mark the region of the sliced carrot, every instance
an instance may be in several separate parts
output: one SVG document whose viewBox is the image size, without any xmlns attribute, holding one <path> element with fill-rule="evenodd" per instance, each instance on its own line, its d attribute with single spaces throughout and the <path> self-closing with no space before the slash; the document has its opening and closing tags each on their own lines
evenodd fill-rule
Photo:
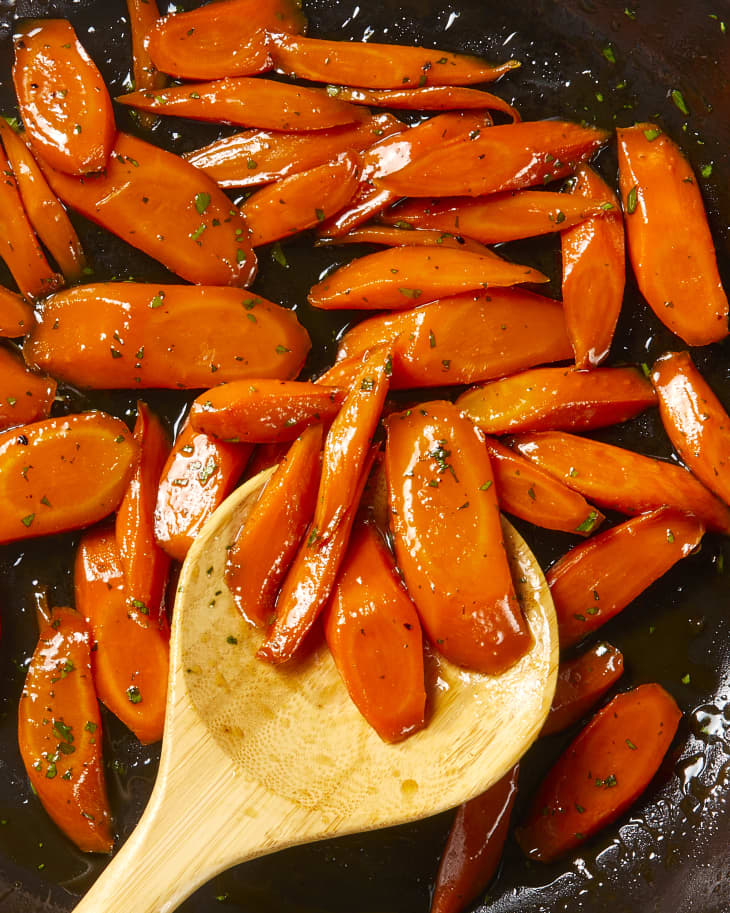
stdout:
<svg viewBox="0 0 730 913">
<path fill-rule="evenodd" d="M 485 441 L 492 467 L 498 500 L 501 509 L 539 527 L 587 536 L 591 535 L 603 522 L 604 516 L 587 502 L 582 496 L 519 454 L 489 436 Z"/>
<path fill-rule="evenodd" d="M 419 88 L 398 88 L 391 90 L 378 90 L 329 85 L 327 89 L 328 94 L 350 103 L 394 109 L 423 111 L 432 110 L 475 110 L 486 109 L 499 111 L 508 115 L 515 122 L 521 119 L 517 110 L 502 99 L 488 92 L 455 86 L 444 86 L 436 85 Z"/>
<path fill-rule="evenodd" d="M 33 310 L 29 303 L 21 296 L 0 285 L 0 337 L 16 338 L 25 335 L 32 327 L 34 323 Z"/>
<path fill-rule="evenodd" d="M 261 472 L 276 466 L 280 462 L 288 452 L 290 446 L 289 442 L 280 442 L 282 443 L 262 444 L 254 446 L 251 457 L 245 468 L 245 471 L 242 477 L 242 482 L 252 479 Z"/>
<path fill-rule="evenodd" d="M 0 400 L 0 430 L 32 423 L 49 417 L 56 393 L 57 385 L 54 379 L 28 370 L 22 360 L 15 352 L 3 347 L 0 351 L 0 389 L 2 393 Z"/>
<path fill-rule="evenodd" d="M 331 422 L 339 410 L 347 391 L 306 382 L 254 379 L 228 383 L 201 394 L 193 403 L 190 414 L 191 425 L 195 430 L 225 441 L 256 443 L 276 443 L 295 440 L 309 425 Z"/>
<path fill-rule="evenodd" d="M 618 130 L 619 182 L 626 215 L 626 227 L 630 257 L 640 290 L 659 319 L 689 345 L 700 346 L 725 338 L 728 333 L 728 302 L 717 268 L 715 248 L 695 175 L 680 149 L 654 124 L 642 123 Z"/>
<path fill-rule="evenodd" d="M 560 757 L 544 779 L 532 801 L 524 824 L 517 832 L 517 839 L 526 855 L 539 861 L 549 862 L 565 854 L 623 814 L 649 785 L 670 745 L 682 715 L 673 698 L 658 684 L 645 684 L 628 692 L 618 695 L 597 714 Z"/>
<path fill-rule="evenodd" d="M 21 429 L 5 431 L 0 436 L 0 503 L 4 504 L 0 517 L 0 543 L 13 541 L 76 529 L 97 522 L 117 508 L 133 471 L 138 449 L 124 422 L 100 412 L 88 412 L 60 418 L 53 418 L 27 425 Z"/>
<path fill-rule="evenodd" d="M 216 381 L 224 382 L 250 377 L 294 378 L 301 368 L 311 345 L 307 334 L 293 312 L 239 289 L 174 285 L 153 285 L 123 282 L 77 287 L 46 300 L 40 309 L 41 321 L 26 338 L 24 352 L 28 364 L 47 370 L 54 376 L 85 388 L 204 388 Z"/>
<path fill-rule="evenodd" d="M 276 596 L 296 554 L 302 538 L 312 520 L 319 481 L 323 432 L 320 424 L 305 430 L 282 459 L 228 551 L 225 573 L 225 580 L 242 615 L 253 624 L 264 625 L 271 623 L 275 613 Z"/>
<path fill-rule="evenodd" d="M 168 85 L 167 77 L 156 68 L 151 58 L 149 48 L 149 36 L 160 20 L 157 0 L 127 0 L 127 5 L 132 47 L 132 67 L 133 85 L 136 90 L 156 90 Z M 140 120 L 144 127 L 151 127 L 155 119 L 147 115 L 143 115 Z"/>
<path fill-rule="evenodd" d="M 110 853 L 113 845 L 110 810 L 104 778 L 101 719 L 92 677 L 89 630 L 82 616 L 71 608 L 56 608 L 48 618 L 41 622 L 39 640 L 29 665 L 18 713 L 18 735 L 20 752 L 30 781 L 45 810 L 57 825 L 82 852 Z"/>
<path fill-rule="evenodd" d="M 515 765 L 504 777 L 482 794 L 459 806 L 450 830 L 445 848 L 442 854 L 429 913 L 460 913 L 481 894 L 494 877 L 500 862 L 517 791 L 519 765 Z"/>
<path fill-rule="evenodd" d="M 80 42 L 70 22 L 64 19 L 33 19 L 24 21 L 14 36 L 15 59 L 13 67 L 13 78 L 21 116 L 32 147 L 53 167 L 68 174 L 82 175 L 104 169 L 111 154 L 116 132 L 111 100 L 102 76 Z"/>
<path fill-rule="evenodd" d="M 548 367 L 529 370 L 470 390 L 459 397 L 458 405 L 487 434 L 501 434 L 513 431 L 566 430 L 584 431 L 616 424 L 629 420 L 658 402 L 650 381 L 637 369 L 631 366 L 603 368 L 588 372 L 567 368 Z"/>
<path fill-rule="evenodd" d="M 376 244 L 391 247 L 414 246 L 438 247 L 467 250 L 485 257 L 493 253 L 482 244 L 457 234 L 427 229 L 417 230 L 401 225 L 395 228 L 388 225 L 368 224 L 342 235 L 320 236 L 314 246 L 328 246 L 352 244 Z"/>
<path fill-rule="evenodd" d="M 514 664 L 529 647 L 532 639 L 516 598 L 505 550 L 492 471 L 482 435 L 451 403 L 435 401 L 387 418 L 386 466 L 397 561 L 427 633 L 437 650 L 453 663 L 487 674 L 497 674 Z"/>
<path fill-rule="evenodd" d="M 582 718 L 618 680 L 623 673 L 623 656 L 619 650 L 606 642 L 601 642 L 588 649 L 573 659 L 560 662 L 556 689 L 547 719 L 540 734 L 544 736 L 564 730 Z"/>
<path fill-rule="evenodd" d="M 579 165 L 570 191 L 578 203 L 596 197 L 606 199 L 601 217 L 591 217 L 575 227 L 564 226 L 567 230 L 561 234 L 562 260 L 562 290 L 566 323 L 575 354 L 576 367 L 593 368 L 607 357 L 623 299 L 625 280 L 625 260 L 623 220 L 616 195 L 604 180 L 587 165 Z"/>
<path fill-rule="evenodd" d="M 94 645 L 92 652 L 92 670 L 98 698 L 145 744 L 154 743 L 162 738 L 166 703 L 169 660 L 169 631 L 164 613 L 156 621 L 137 610 L 131 610 L 124 584 L 124 572 L 113 526 L 95 527 L 83 534 L 77 550 L 74 569 L 74 583 L 76 606 L 91 628 Z"/>
<path fill-rule="evenodd" d="M 336 665 L 350 696 L 366 720 L 385 742 L 398 742 L 424 727 L 426 695 L 425 691 L 422 634 L 416 610 L 398 575 L 391 555 L 379 533 L 372 525 L 361 521 L 356 524 L 329 604 L 323 616 L 325 636 Z"/>
<path fill-rule="evenodd" d="M 667 506 L 697 516 L 710 530 L 730 534 L 730 510 L 686 470 L 670 462 L 649 457 L 618 447 L 563 432 L 534 432 L 517 435 L 511 442 L 518 451 L 554 476 L 598 505 L 633 515 Z"/>
<path fill-rule="evenodd" d="M 193 541 L 209 517 L 234 488 L 252 451 L 249 445 L 223 443 L 193 430 L 188 420 L 177 437 L 161 475 L 155 511 L 155 537 L 159 545 L 174 559 L 182 562 Z"/>
<path fill-rule="evenodd" d="M 246 201 L 241 210 L 250 228 L 252 245 L 257 246 L 269 243 L 316 226 L 323 221 L 341 210 L 352 198 L 358 186 L 360 170 L 360 160 L 358 155 L 353 153 L 342 153 L 333 160 L 310 170 L 297 173 L 257 191 Z"/>
<path fill-rule="evenodd" d="M 588 158 L 609 139 L 606 131 L 562 121 L 544 120 L 493 127 L 473 139 L 467 137 L 440 144 L 434 149 L 397 172 L 379 180 L 378 186 L 400 196 L 434 197 L 456 195 L 476 196 L 503 191 L 520 189 L 549 182 L 569 175 L 579 162 Z"/>
<path fill-rule="evenodd" d="M 730 503 L 730 479 L 728 475 L 728 460 L 730 456 L 730 418 L 724 407 L 700 373 L 687 352 L 665 354 L 655 362 L 651 376 L 659 398 L 659 408 L 663 424 L 671 441 L 682 460 L 705 485 L 726 503 Z"/>
<path fill-rule="evenodd" d="M 188 281 L 200 284 L 246 286 L 254 279 L 257 261 L 251 249 L 245 221 L 223 192 L 212 180 L 178 156 L 127 134 L 119 134 L 107 168 L 103 174 L 76 178 L 44 165 L 44 171 L 53 189 L 65 203 L 89 219 L 162 263 L 172 271 Z"/>
</svg>

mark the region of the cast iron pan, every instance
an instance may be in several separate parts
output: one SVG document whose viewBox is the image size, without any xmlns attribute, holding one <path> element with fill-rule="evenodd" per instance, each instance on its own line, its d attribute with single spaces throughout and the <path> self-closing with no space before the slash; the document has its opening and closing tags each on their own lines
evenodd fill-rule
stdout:
<svg viewBox="0 0 730 913">
<path fill-rule="evenodd" d="M 567 861 L 548 867 L 526 862 L 513 842 L 508 842 L 503 868 L 479 911 L 602 913 L 726 913 L 730 908 L 730 711 L 729 596 L 730 549 L 720 538 L 707 536 L 699 553 L 682 563 L 600 632 L 624 652 L 627 668 L 619 688 L 657 680 L 675 696 L 685 714 L 672 750 L 648 791 L 630 813 Z M 730 18 L 729 0 L 631 0 L 626 12 L 624 0 L 537 0 L 508 3 L 491 0 L 384 0 L 357 6 L 355 0 L 305 0 L 311 35 L 420 44 L 474 52 L 495 60 L 514 55 L 525 65 L 497 89 L 517 104 L 525 118 L 568 115 L 609 127 L 654 118 L 684 146 L 696 170 L 712 163 L 712 175 L 702 181 L 726 287 L 730 288 L 730 82 L 730 39 L 721 20 Z M 56 605 L 72 602 L 70 569 L 77 536 L 63 536 L 0 549 L 0 670 L 0 912 L 67 911 L 103 868 L 105 859 L 78 854 L 47 819 L 28 787 L 16 744 L 17 703 L 36 634 L 31 595 L 37 583 L 48 585 Z M 217 878 L 182 905 L 185 913 L 234 910 L 255 913 L 425 913 L 450 814 L 415 825 L 296 849 L 247 864 Z M 0 0 L 0 111 L 16 113 L 10 80 L 11 38 L 15 16 L 68 16 L 116 95 L 123 91 L 131 61 L 124 0 L 17 0 Z M 315 339 L 311 372 L 333 355 L 333 339 L 349 315 L 312 313 L 305 303 L 306 291 L 328 264 L 344 261 L 363 250 L 313 251 L 308 237 L 285 245 L 288 268 L 275 263 L 264 249 L 256 291 L 295 308 Z M 105 748 L 119 843 L 129 835 L 148 797 L 155 774 L 158 749 L 141 747 L 115 719 L 105 712 Z M 613 361 L 650 362 L 665 350 L 683 346 L 655 320 L 629 280 L 626 303 L 612 354 Z M 98 278 L 170 279 L 161 266 L 78 218 L 77 225 Z M 661 457 L 670 449 L 655 410 L 603 437 Z M 224 132 L 170 119 L 156 129 L 153 140 L 180 153 Z M 57 411 L 104 407 L 133 422 L 134 396 L 83 393 L 66 388 Z M 730 408 L 730 344 L 694 351 L 699 367 Z M 522 764 L 521 798 L 523 805 L 538 778 L 573 733 L 539 741 Z M 558 276 L 557 247 L 553 241 L 514 243 L 506 253 Z M 568 536 L 541 534 L 520 525 L 545 567 L 573 543 Z M 178 394 L 150 394 L 146 399 L 175 425 L 187 400 Z M 606 176 L 615 176 L 615 152 L 607 150 L 598 163 Z M 686 118 L 668 98 L 672 88 L 681 91 L 691 114 Z M 134 129 L 126 111 L 117 111 L 121 128 Z M 3 268 L 0 281 L 13 286 Z"/>
</svg>

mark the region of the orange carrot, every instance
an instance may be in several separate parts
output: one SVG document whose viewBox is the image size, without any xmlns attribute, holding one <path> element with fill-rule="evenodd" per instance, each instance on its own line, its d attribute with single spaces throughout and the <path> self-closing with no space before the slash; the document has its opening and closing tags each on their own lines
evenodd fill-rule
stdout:
<svg viewBox="0 0 730 913">
<path fill-rule="evenodd" d="M 167 77 L 156 68 L 151 58 L 149 50 L 149 36 L 160 20 L 157 0 L 126 0 L 131 34 L 132 52 L 132 66 L 133 85 L 136 90 L 157 90 L 167 85 Z M 151 127 L 155 119 L 147 115 L 143 115 L 140 120 L 144 127 Z"/>
<path fill-rule="evenodd" d="M 29 303 L 21 296 L 0 285 L 0 337 L 16 338 L 24 335 L 33 327 L 33 310 Z"/>
<path fill-rule="evenodd" d="M 435 230 L 414 230 L 401 225 L 397 227 L 370 223 L 341 235 L 319 236 L 314 245 L 319 247 L 350 244 L 377 244 L 390 247 L 413 246 L 434 246 L 446 248 L 466 250 L 487 257 L 493 254 L 486 246 L 457 234 Z"/>
<path fill-rule="evenodd" d="M 253 478 L 261 472 L 276 466 L 286 455 L 290 446 L 290 442 L 280 442 L 282 443 L 262 444 L 253 447 L 253 451 L 242 478 L 242 482 L 247 481 Z"/>
<path fill-rule="evenodd" d="M 29 371 L 16 353 L 6 348 L 0 348 L 0 387 L 2 394 L 0 401 L 0 430 L 32 423 L 49 417 L 56 393 L 57 383 L 52 378 Z"/>
<path fill-rule="evenodd" d="M 486 109 L 499 111 L 508 115 L 515 122 L 521 119 L 517 110 L 499 97 L 485 91 L 451 86 L 428 86 L 420 88 L 398 88 L 391 90 L 377 90 L 329 85 L 327 89 L 328 94 L 350 103 L 394 109 L 423 111 L 446 110 L 475 110 Z"/>
</svg>

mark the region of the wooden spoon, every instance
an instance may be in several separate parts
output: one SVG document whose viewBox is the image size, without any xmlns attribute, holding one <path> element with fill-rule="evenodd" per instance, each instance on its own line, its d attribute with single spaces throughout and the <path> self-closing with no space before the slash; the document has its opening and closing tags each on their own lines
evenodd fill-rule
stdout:
<svg viewBox="0 0 730 913">
<path fill-rule="evenodd" d="M 209 520 L 189 552 L 180 577 L 173 624 L 168 704 L 159 773 L 148 807 L 134 832 L 77 908 L 75 913 L 169 913 L 205 881 L 232 865 L 294 845 L 417 820 L 455 806 L 488 788 L 520 758 L 540 731 L 552 700 L 558 663 L 558 637 L 552 602 L 539 566 L 520 536 L 504 522 L 515 581 L 534 639 L 533 649 L 506 673 L 497 677 L 479 676 L 434 657 L 431 715 L 426 728 L 398 745 L 385 744 L 365 722 L 349 698 L 325 645 L 297 664 L 275 668 L 254 659 L 262 634 L 242 620 L 223 581 L 226 551 L 273 470 L 267 470 L 238 489 Z"/>
</svg>

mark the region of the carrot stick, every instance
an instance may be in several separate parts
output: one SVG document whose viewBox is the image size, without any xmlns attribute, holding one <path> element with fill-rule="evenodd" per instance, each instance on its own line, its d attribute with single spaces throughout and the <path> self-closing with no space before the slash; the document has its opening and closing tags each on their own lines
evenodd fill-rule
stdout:
<svg viewBox="0 0 730 913">
<path fill-rule="evenodd" d="M 242 478 L 242 482 L 247 481 L 253 478 L 261 472 L 276 466 L 286 455 L 290 447 L 290 442 L 281 442 L 283 443 L 263 444 L 257 445 L 253 447 L 253 451 Z"/>
<path fill-rule="evenodd" d="M 169 631 L 164 613 L 156 621 L 136 610 L 131 611 L 124 583 L 124 573 L 113 527 L 97 527 L 84 533 L 77 549 L 74 570 L 74 583 L 76 606 L 91 628 L 94 645 L 92 653 L 92 669 L 97 695 L 106 707 L 126 725 L 144 745 L 160 741 L 162 736 L 166 703 L 169 659 Z"/>
<path fill-rule="evenodd" d="M 350 103 L 394 109 L 424 111 L 449 110 L 475 110 L 486 109 L 499 111 L 508 115 L 515 122 L 522 120 L 517 110 L 499 97 L 485 91 L 453 86 L 428 86 L 421 88 L 398 88 L 391 90 L 377 90 L 330 85 L 326 87 L 328 94 Z"/>
<path fill-rule="evenodd" d="M 66 19 L 33 19 L 24 21 L 14 35 L 15 60 L 13 67 L 13 78 L 21 117 L 33 149 L 53 167 L 68 174 L 81 175 L 104 169 L 111 154 L 116 132 L 111 101 L 103 78 L 79 41 L 71 24 Z"/>
<path fill-rule="evenodd" d="M 457 234 L 429 229 L 415 230 L 401 225 L 395 227 L 370 223 L 341 235 L 319 236 L 314 245 L 320 247 L 353 244 L 376 244 L 390 247 L 413 246 L 439 247 L 464 250 L 484 256 L 489 256 L 493 253 L 486 246 Z"/>
<path fill-rule="evenodd" d="M 82 616 L 71 608 L 55 608 L 48 619 L 41 621 L 38 643 L 29 665 L 18 713 L 18 734 L 20 753 L 33 788 L 44 808 L 55 823 L 82 852 L 110 853 L 113 845 L 111 816 L 104 778 L 101 720 L 90 667 L 90 634 Z"/>
<path fill-rule="evenodd" d="M 470 390 L 459 397 L 458 405 L 487 434 L 502 434 L 513 431 L 564 430 L 584 431 L 616 424 L 629 420 L 656 403 L 656 395 L 648 379 L 634 367 L 603 368 L 588 372 L 567 368 L 548 367 L 529 370 Z"/>
<path fill-rule="evenodd" d="M 625 261 L 623 220 L 616 195 L 600 176 L 587 165 L 580 165 L 576 172 L 576 178 L 570 191 L 578 203 L 597 197 L 607 200 L 604 205 L 605 211 L 598 217 L 592 217 L 574 227 L 564 226 L 567 230 L 561 234 L 563 274 L 562 281 L 563 302 L 567 325 L 575 355 L 576 366 L 580 368 L 593 368 L 607 357 L 622 304 L 625 281 Z"/>
<path fill-rule="evenodd" d="M 0 543 L 68 531 L 92 524 L 111 513 L 119 505 L 133 470 L 138 449 L 125 423 L 102 412 L 88 412 L 61 418 L 51 418 L 0 434 L 0 502 L 4 505 L 0 517 Z"/>
<path fill-rule="evenodd" d="M 265 443 L 276 443 L 295 440 L 309 425 L 331 422 L 338 413 L 347 391 L 306 382 L 261 380 L 255 379 L 228 383 L 201 394 L 193 403 L 190 414 L 191 428 L 215 438 L 230 442 Z"/>
<path fill-rule="evenodd" d="M 608 643 L 600 642 L 573 659 L 560 662 L 556 689 L 548 716 L 541 732 L 542 736 L 553 734 L 569 727 L 583 717 L 617 681 L 623 673 L 623 657 L 620 651 Z"/>
<path fill-rule="evenodd" d="M 643 123 L 618 130 L 619 180 L 625 211 L 629 253 L 640 291 L 661 321 L 689 345 L 699 346 L 723 339 L 728 333 L 728 301 L 718 272 L 714 245 L 696 178 L 689 164 L 678 147 L 656 125 Z"/>
<path fill-rule="evenodd" d="M 628 692 L 618 695 L 597 714 L 560 757 L 543 781 L 533 799 L 524 824 L 517 832 L 517 839 L 526 855 L 539 861 L 549 862 L 565 854 L 623 814 L 646 788 L 656 773 L 677 729 L 682 714 L 672 697 L 659 684 L 645 684 Z"/>
<path fill-rule="evenodd" d="M 426 703 L 422 635 L 416 610 L 398 575 L 391 555 L 379 533 L 373 526 L 361 520 L 355 525 L 332 597 L 323 617 L 326 640 L 340 674 L 351 698 L 367 721 L 385 742 L 399 742 L 424 727 Z"/>
<path fill-rule="evenodd" d="M 546 576 L 557 614 L 561 647 L 570 646 L 610 620 L 681 559 L 696 549 L 705 531 L 704 524 L 697 518 L 670 508 L 662 508 L 631 519 L 572 549 L 550 569 Z"/>
<path fill-rule="evenodd" d="M 463 138 L 440 144 L 434 149 L 397 172 L 379 180 L 376 185 L 399 196 L 429 197 L 459 195 L 476 196 L 503 191 L 521 189 L 567 176 L 579 162 L 586 159 L 608 140 L 606 131 L 562 121 L 544 120 L 493 127 L 474 139 Z"/>
<path fill-rule="evenodd" d="M 56 393 L 57 385 L 54 379 L 28 370 L 22 360 L 15 353 L 6 348 L 0 348 L 0 388 L 2 392 L 0 399 L 0 430 L 32 423 L 49 417 Z"/>
<path fill-rule="evenodd" d="M 32 307 L 23 297 L 0 285 L 0 337 L 16 338 L 24 335 L 30 330 L 34 323 Z"/>
<path fill-rule="evenodd" d="M 451 403 L 436 401 L 388 418 L 386 462 L 396 557 L 427 634 L 437 650 L 453 663 L 482 673 L 497 674 L 513 665 L 528 648 L 532 639 L 516 598 L 505 551 L 491 466 L 482 435 Z"/>
<path fill-rule="evenodd" d="M 151 58 L 149 50 L 149 36 L 160 20 L 157 0 L 127 0 L 127 6 L 132 46 L 132 66 L 133 85 L 136 90 L 157 90 L 166 86 L 168 82 L 167 77 L 156 68 Z M 155 120 L 148 115 L 141 115 L 140 120 L 143 126 L 150 128 Z"/>
<path fill-rule="evenodd" d="M 41 162 L 51 187 L 65 203 L 89 219 L 161 262 L 174 273 L 191 282 L 202 284 L 247 286 L 254 278 L 257 262 L 250 246 L 246 223 L 226 196 L 211 179 L 176 155 L 127 134 L 119 134 L 107 168 L 103 174 L 77 178 L 62 173 Z"/>
<path fill-rule="evenodd" d="M 264 625 L 271 623 L 275 615 L 276 596 L 294 558 L 304 534 L 311 522 L 315 506 L 321 463 L 322 425 L 315 425 L 305 430 L 282 459 L 228 552 L 225 573 L 225 579 L 240 612 L 251 624 Z"/>
<path fill-rule="evenodd" d="M 310 347 L 309 337 L 293 312 L 241 290 L 231 288 L 155 285 L 122 282 L 77 287 L 48 299 L 41 307 L 42 320 L 25 339 L 24 352 L 28 364 L 48 371 L 55 377 L 88 389 L 144 388 L 201 389 L 216 381 L 224 382 L 251 377 L 293 378 L 301 369 Z"/>
<path fill-rule="evenodd" d="M 711 530 L 730 534 L 730 510 L 713 495 L 685 469 L 666 461 L 654 459 L 622 448 L 561 432 L 535 432 L 517 435 L 511 443 L 518 451 L 554 476 L 598 505 L 633 515 L 667 506 L 695 515 Z"/>
</svg>

